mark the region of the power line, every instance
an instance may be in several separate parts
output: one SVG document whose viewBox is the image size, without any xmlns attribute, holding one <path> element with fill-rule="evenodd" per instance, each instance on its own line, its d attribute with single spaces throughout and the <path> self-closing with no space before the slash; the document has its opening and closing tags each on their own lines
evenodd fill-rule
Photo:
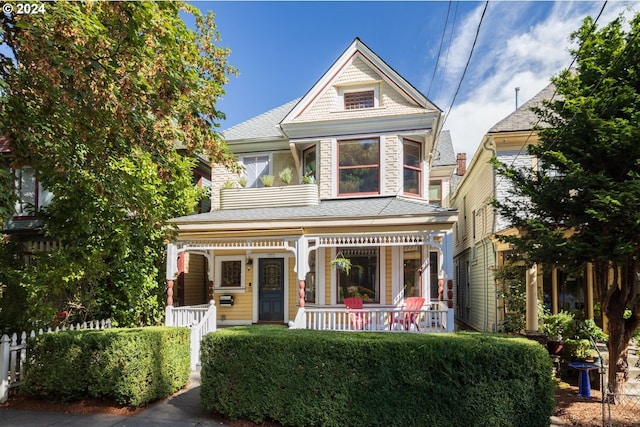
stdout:
<svg viewBox="0 0 640 427">
<path fill-rule="evenodd" d="M 449 1 L 445 22 L 442 34 L 438 52 L 434 69 L 430 84 L 427 93 L 427 98 L 429 98 L 430 91 L 435 78 L 436 73 L 438 66 L 440 57 L 445 36 L 448 23 L 451 6 L 451 1 Z"/>
<path fill-rule="evenodd" d="M 461 87 L 463 81 L 467 71 L 474 51 L 479 37 L 481 26 L 483 22 L 488 7 L 489 1 L 486 1 L 477 27 L 476 32 L 472 46 L 460 80 L 458 84 L 450 105 L 446 115 L 440 127 L 437 132 L 436 138 L 434 138 L 434 144 L 438 138 L 441 130 L 444 126 L 454 104 Z"/>
<path fill-rule="evenodd" d="M 514 164 L 517 159 L 522 153 L 535 131 L 535 128 L 539 125 L 541 121 L 541 117 L 538 117 L 529 134 L 516 155 L 514 157 L 509 167 L 513 167 Z M 598 21 L 602 15 L 606 6 L 607 6 L 608 0 L 605 0 L 596 18 L 590 28 L 587 37 L 590 37 L 595 29 Z M 578 57 L 583 49 L 584 43 L 579 46 L 577 53 L 572 57 L 572 60 L 568 67 L 569 71 L 573 66 Z M 592 95 L 594 90 L 598 87 L 611 68 L 610 67 L 593 89 L 590 95 Z M 558 88 L 554 86 L 554 91 L 550 98 L 551 101 L 556 95 Z M 571 123 L 575 119 L 577 112 L 569 121 L 567 125 Z"/>
<path fill-rule="evenodd" d="M 455 27 L 458 9 L 459 2 L 456 2 L 456 6 L 454 12 L 451 29 L 450 31 L 447 51 L 446 50 L 445 62 L 442 68 L 443 70 L 447 69 L 448 60 L 451 49 L 451 44 L 454 32 L 455 32 Z M 440 80 L 440 84 L 434 98 L 437 98 L 442 88 L 444 80 L 444 73 L 447 71 L 443 71 L 443 76 Z"/>
</svg>

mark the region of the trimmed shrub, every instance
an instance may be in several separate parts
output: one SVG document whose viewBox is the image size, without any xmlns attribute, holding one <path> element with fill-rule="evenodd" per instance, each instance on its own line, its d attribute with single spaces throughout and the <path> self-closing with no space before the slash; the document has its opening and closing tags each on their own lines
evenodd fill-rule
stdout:
<svg viewBox="0 0 640 427">
<path fill-rule="evenodd" d="M 170 395 L 187 384 L 190 371 L 190 332 L 187 328 L 145 327 L 147 328 L 68 331 L 40 335 L 29 339 L 27 361 L 25 371 L 25 392 L 30 395 L 44 397 L 51 400 L 68 401 L 83 399 L 89 397 L 106 398 L 127 406 L 141 406 Z"/>
<path fill-rule="evenodd" d="M 270 419 L 287 426 L 421 426 L 429 425 L 450 426 L 547 426 L 554 406 L 554 387 L 551 362 L 545 349 L 535 342 L 521 338 L 475 333 L 440 334 L 359 333 L 325 331 L 289 330 L 283 327 L 230 327 L 206 336 L 202 344 L 201 401 L 207 409 L 216 411 L 231 419 L 246 418 L 258 423 Z"/>
</svg>

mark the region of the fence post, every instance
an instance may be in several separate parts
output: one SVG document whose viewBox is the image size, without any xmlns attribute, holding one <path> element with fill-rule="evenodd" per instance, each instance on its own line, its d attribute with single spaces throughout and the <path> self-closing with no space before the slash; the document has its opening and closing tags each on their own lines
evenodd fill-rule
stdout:
<svg viewBox="0 0 640 427">
<path fill-rule="evenodd" d="M 0 374 L 0 403 L 6 402 L 8 398 L 9 389 L 8 374 L 9 365 L 10 349 L 10 339 L 8 335 L 2 335 L 0 342 L 0 369 L 2 370 Z"/>
</svg>

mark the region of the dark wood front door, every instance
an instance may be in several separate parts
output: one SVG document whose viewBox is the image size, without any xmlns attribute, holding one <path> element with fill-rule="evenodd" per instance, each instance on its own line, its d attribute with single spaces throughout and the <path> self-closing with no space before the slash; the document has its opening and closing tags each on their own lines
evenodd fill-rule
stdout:
<svg viewBox="0 0 640 427">
<path fill-rule="evenodd" d="M 284 322 L 284 258 L 266 258 L 264 259 L 259 259 L 259 293 L 258 297 L 259 301 L 259 321 L 272 322 Z"/>
</svg>

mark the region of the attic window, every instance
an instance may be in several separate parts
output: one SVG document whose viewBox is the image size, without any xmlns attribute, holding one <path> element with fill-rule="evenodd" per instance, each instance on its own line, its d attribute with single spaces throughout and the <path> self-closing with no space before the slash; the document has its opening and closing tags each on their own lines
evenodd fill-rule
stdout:
<svg viewBox="0 0 640 427">
<path fill-rule="evenodd" d="M 344 94 L 344 106 L 345 110 L 361 109 L 370 108 L 374 108 L 375 104 L 375 95 L 374 90 L 366 90 L 368 91 L 346 92 Z"/>
</svg>

